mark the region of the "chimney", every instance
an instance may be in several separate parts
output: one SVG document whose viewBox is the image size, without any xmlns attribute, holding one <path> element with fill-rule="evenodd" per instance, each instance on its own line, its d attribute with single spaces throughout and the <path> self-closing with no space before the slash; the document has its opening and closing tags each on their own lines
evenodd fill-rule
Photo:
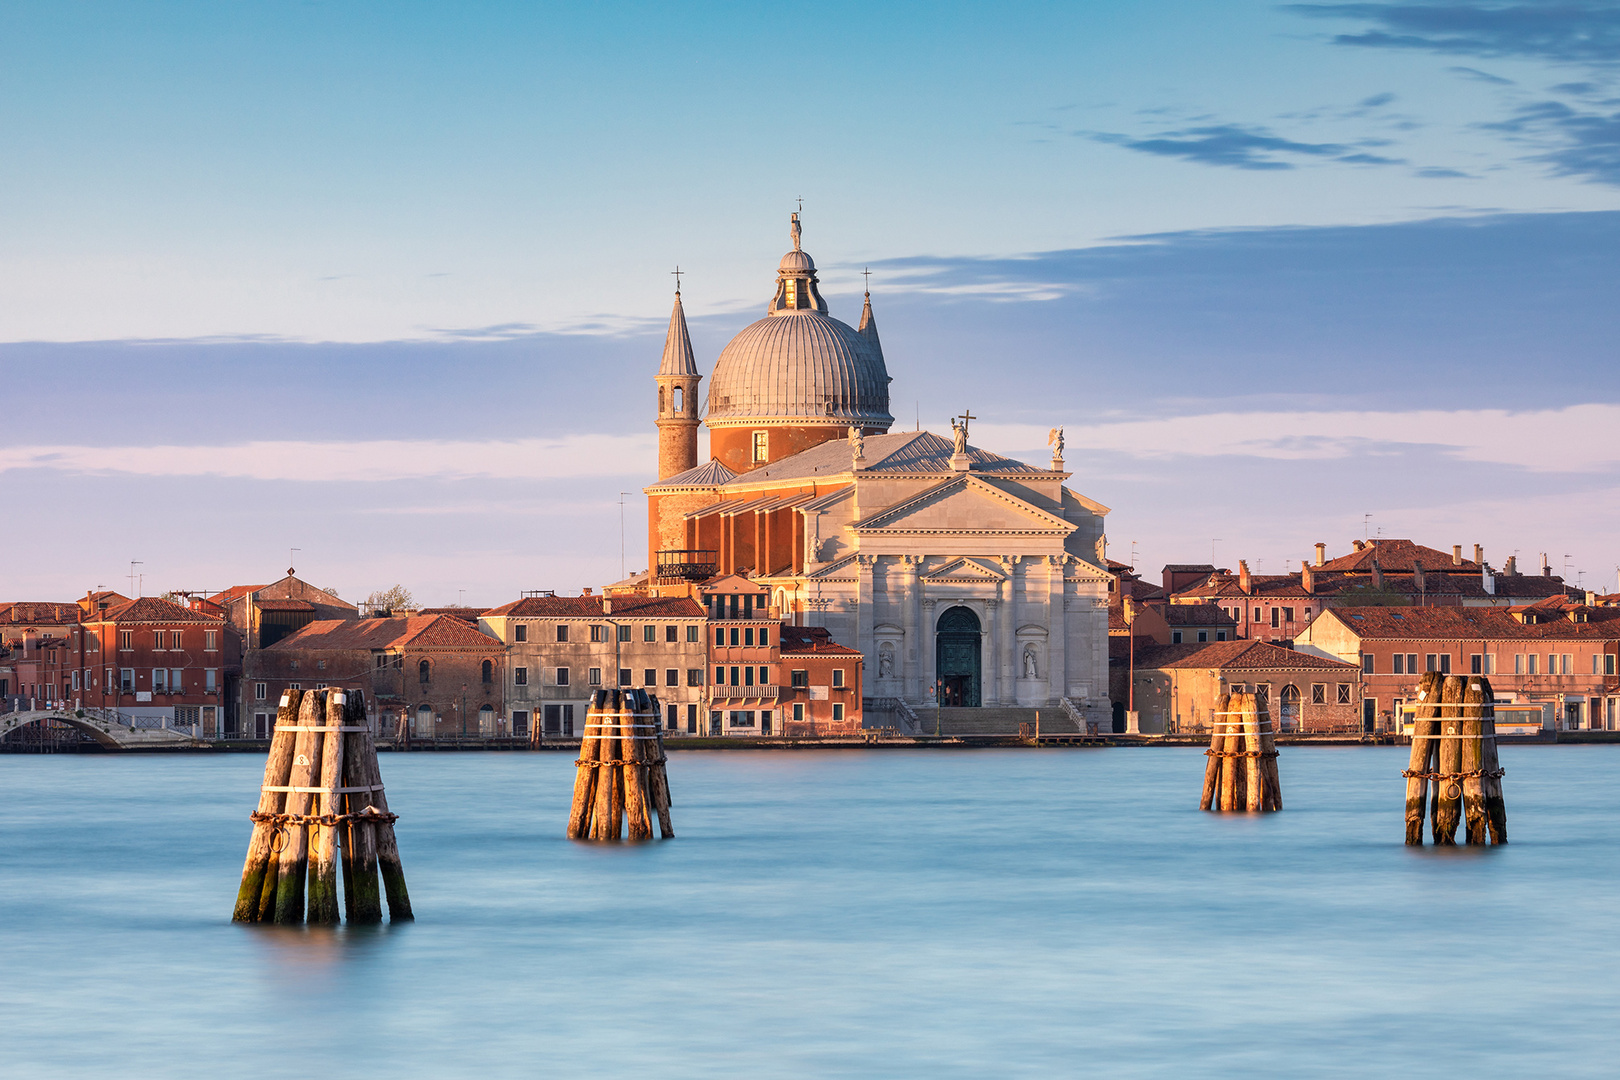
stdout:
<svg viewBox="0 0 1620 1080">
<path fill-rule="evenodd" d="M 1478 565 L 1483 566 L 1484 562 L 1482 545 L 1476 543 L 1474 546 L 1474 557 L 1473 561 Z"/>
<path fill-rule="evenodd" d="M 1384 588 L 1384 582 L 1383 573 L 1380 565 L 1375 555 L 1372 564 L 1373 583 L 1375 590 L 1382 591 Z"/>
<path fill-rule="evenodd" d="M 1361 540 L 1354 540 L 1353 545 L 1354 551 L 1359 552 L 1365 549 L 1367 545 L 1365 541 Z"/>
<path fill-rule="evenodd" d="M 1309 562 L 1302 560 L 1301 585 L 1308 594 L 1314 594 L 1314 577 L 1312 572 L 1312 568 Z M 1318 545 L 1319 550 L 1322 545 Z"/>
<path fill-rule="evenodd" d="M 1415 559 L 1413 566 L 1413 583 L 1416 588 L 1421 591 L 1426 590 L 1426 582 L 1423 568 L 1420 560 Z"/>
<path fill-rule="evenodd" d="M 1585 606 L 1596 606 L 1596 596 L 1593 590 L 1585 590 L 1584 600 Z"/>
<path fill-rule="evenodd" d="M 1495 579 L 1487 567 L 1481 564 L 1481 581 L 1483 590 L 1486 595 L 1495 596 Z"/>
<path fill-rule="evenodd" d="M 1518 576 L 1516 560 L 1516 555 L 1511 555 L 1506 562 L 1504 569 L 1504 576 Z"/>
<path fill-rule="evenodd" d="M 1547 553 L 1542 553 L 1542 577 L 1551 577 L 1551 570 L 1548 558 Z"/>
<path fill-rule="evenodd" d="M 1325 543 L 1319 542 L 1315 544 L 1315 566 L 1323 566 L 1325 562 Z"/>
<path fill-rule="evenodd" d="M 587 597 L 592 595 L 592 587 L 582 587 L 581 595 Z"/>
<path fill-rule="evenodd" d="M 1251 575 L 1246 560 L 1239 560 L 1239 581 L 1241 593 L 1249 594 L 1251 590 Z"/>
<path fill-rule="evenodd" d="M 1462 562 L 1462 544 L 1455 544 L 1453 547 L 1452 562 L 1454 566 L 1459 566 Z"/>
</svg>

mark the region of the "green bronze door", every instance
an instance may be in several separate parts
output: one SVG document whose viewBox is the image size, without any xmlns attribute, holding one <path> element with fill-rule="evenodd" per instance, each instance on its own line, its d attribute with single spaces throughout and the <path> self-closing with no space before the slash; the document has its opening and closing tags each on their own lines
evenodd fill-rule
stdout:
<svg viewBox="0 0 1620 1080">
<path fill-rule="evenodd" d="M 949 609 L 942 614 L 937 624 L 936 651 L 939 703 L 947 707 L 976 707 L 980 706 L 981 666 L 981 638 L 979 621 L 971 610 L 958 606 Z"/>
</svg>

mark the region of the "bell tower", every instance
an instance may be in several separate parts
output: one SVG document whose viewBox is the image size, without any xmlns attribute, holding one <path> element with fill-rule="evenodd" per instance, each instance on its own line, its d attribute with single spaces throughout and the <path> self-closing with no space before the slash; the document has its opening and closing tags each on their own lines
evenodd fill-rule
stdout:
<svg viewBox="0 0 1620 1080">
<path fill-rule="evenodd" d="M 656 379 L 658 387 L 659 481 L 697 467 L 698 389 L 701 378 L 695 364 L 677 281 L 674 304 L 659 372 Z"/>
</svg>

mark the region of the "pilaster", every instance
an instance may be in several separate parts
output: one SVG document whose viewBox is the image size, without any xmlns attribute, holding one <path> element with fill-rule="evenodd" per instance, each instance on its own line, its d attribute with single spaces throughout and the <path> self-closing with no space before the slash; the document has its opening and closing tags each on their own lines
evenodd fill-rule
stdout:
<svg viewBox="0 0 1620 1080">
<path fill-rule="evenodd" d="M 1049 692 L 1053 701 L 1067 694 L 1067 626 L 1064 570 L 1066 555 L 1047 556 L 1048 586 L 1048 676 Z"/>
</svg>

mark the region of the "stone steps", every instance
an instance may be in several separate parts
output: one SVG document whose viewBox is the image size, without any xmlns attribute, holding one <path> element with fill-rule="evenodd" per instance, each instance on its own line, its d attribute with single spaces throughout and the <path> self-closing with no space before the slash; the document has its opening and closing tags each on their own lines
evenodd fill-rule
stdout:
<svg viewBox="0 0 1620 1080">
<path fill-rule="evenodd" d="M 1042 734 L 1074 734 L 1078 730 L 1061 706 L 1042 707 L 1038 709 L 1009 707 L 961 708 L 939 708 L 939 731 L 942 736 L 963 735 L 1017 735 L 1021 725 L 1027 724 L 1033 733 L 1039 711 Z M 935 709 L 915 707 L 923 732 L 931 736 L 935 730 Z"/>
</svg>

